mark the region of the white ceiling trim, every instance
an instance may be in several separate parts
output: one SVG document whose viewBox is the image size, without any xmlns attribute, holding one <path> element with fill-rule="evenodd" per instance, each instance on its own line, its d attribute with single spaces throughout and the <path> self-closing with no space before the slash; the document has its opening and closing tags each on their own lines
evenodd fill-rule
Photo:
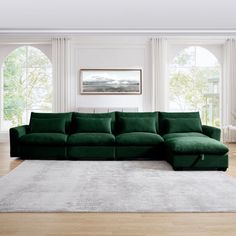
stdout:
<svg viewBox="0 0 236 236">
<path fill-rule="evenodd" d="M 227 36 L 236 35 L 236 29 L 27 29 L 8 29 L 0 28 L 0 36 L 29 35 L 51 35 L 55 36 L 60 35 L 66 35 L 70 36 L 77 35 L 130 35 L 153 35 L 176 36 L 180 36 L 184 35 L 189 36 L 193 36 L 197 35 L 202 36 L 212 36 L 210 35 L 219 36 Z"/>
</svg>

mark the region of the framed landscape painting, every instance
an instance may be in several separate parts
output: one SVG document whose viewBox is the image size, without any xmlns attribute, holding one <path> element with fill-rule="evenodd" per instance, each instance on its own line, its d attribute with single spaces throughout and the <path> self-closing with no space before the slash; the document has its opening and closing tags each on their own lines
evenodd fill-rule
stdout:
<svg viewBox="0 0 236 236">
<path fill-rule="evenodd" d="M 126 94 L 135 95 L 142 94 L 142 69 L 80 69 L 80 94 L 94 95 L 93 94 L 97 95 L 101 94 L 102 95 L 106 94 L 109 95 L 119 95 Z"/>
</svg>

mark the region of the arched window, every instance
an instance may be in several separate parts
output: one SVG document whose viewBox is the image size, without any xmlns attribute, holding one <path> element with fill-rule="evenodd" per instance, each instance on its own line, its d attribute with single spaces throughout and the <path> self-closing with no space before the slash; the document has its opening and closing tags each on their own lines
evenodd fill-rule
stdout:
<svg viewBox="0 0 236 236">
<path fill-rule="evenodd" d="M 1 131 L 7 131 L 10 127 L 28 123 L 29 118 L 31 111 L 40 112 L 48 112 L 52 111 L 52 66 L 50 61 L 46 55 L 43 52 L 36 48 L 31 46 L 23 46 L 16 49 L 7 56 L 2 65 L 1 98 Z"/>
<path fill-rule="evenodd" d="M 220 127 L 220 93 L 219 89 L 221 73 L 221 66 L 216 57 L 208 50 L 202 47 L 196 46 L 191 46 L 179 52 L 174 58 L 169 70 L 169 110 L 174 111 L 200 111 L 202 120 L 203 123 Z"/>
</svg>

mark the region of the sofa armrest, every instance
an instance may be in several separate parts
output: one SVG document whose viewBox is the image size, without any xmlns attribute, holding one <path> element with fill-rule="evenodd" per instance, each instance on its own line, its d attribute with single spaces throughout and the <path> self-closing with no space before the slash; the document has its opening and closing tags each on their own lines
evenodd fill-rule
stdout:
<svg viewBox="0 0 236 236">
<path fill-rule="evenodd" d="M 211 138 L 212 138 L 216 140 L 220 141 L 221 131 L 220 129 L 212 126 L 202 125 L 203 133 L 204 134 Z"/>
<path fill-rule="evenodd" d="M 21 126 L 10 128 L 9 134 L 10 136 L 10 156 L 13 157 L 20 157 L 20 149 L 19 138 L 28 133 L 29 129 L 29 125 L 23 125 Z"/>
</svg>

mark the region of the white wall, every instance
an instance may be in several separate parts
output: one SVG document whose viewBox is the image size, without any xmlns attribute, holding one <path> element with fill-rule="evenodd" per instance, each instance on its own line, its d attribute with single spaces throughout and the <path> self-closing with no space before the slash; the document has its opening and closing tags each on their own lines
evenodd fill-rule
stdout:
<svg viewBox="0 0 236 236">
<path fill-rule="evenodd" d="M 152 103 L 151 93 L 152 89 L 151 74 L 151 66 L 150 39 L 152 35 L 139 36 L 125 35 L 121 36 L 83 35 L 79 36 L 73 36 L 71 40 L 70 77 L 68 92 L 69 102 L 69 111 L 76 111 L 78 107 L 87 107 L 98 108 L 107 107 L 112 108 L 116 107 L 121 108 L 138 107 L 139 111 L 150 111 L 152 107 L 151 101 Z M 141 95 L 81 95 L 79 92 L 79 69 L 102 69 L 123 69 L 135 68 L 142 69 L 143 73 L 142 84 L 143 86 Z M 195 45 L 202 45 L 202 43 L 218 57 L 222 59 L 222 48 L 220 45 L 226 40 L 221 38 L 218 42 L 200 39 L 196 41 Z M 190 42 L 191 38 L 186 38 L 183 43 L 178 41 L 178 37 L 176 38 L 172 37 L 167 40 L 172 45 L 170 48 L 171 53 L 169 59 L 170 62 L 175 54 L 176 55 L 177 51 L 186 46 L 185 42 Z M 14 49 L 17 45 L 10 44 L 6 46 L 0 41 L 0 63 L 3 61 L 4 57 Z M 49 45 L 50 39 L 47 39 L 46 43 L 40 45 L 35 43 L 34 45 L 43 51 L 51 60 L 51 45 Z M 31 38 L 30 42 L 34 40 Z"/>
<path fill-rule="evenodd" d="M 139 111 L 147 110 L 151 110 L 151 99 L 149 91 L 151 90 L 150 84 L 149 55 L 148 47 L 149 41 L 147 37 L 91 37 L 86 36 L 72 40 L 72 61 L 73 61 L 71 77 L 73 81 L 72 86 L 72 99 L 71 109 L 75 110 L 79 107 L 138 107 Z M 142 69 L 143 74 L 142 83 L 143 86 L 141 95 L 81 95 L 79 92 L 79 69 L 100 69 Z"/>
<path fill-rule="evenodd" d="M 70 79 L 68 92 L 69 102 L 69 111 L 76 111 L 78 107 L 96 107 L 100 108 L 105 107 L 138 107 L 139 111 L 150 111 L 152 106 L 151 91 L 152 91 L 150 59 L 150 41 L 151 35 L 139 36 L 106 36 L 96 35 L 84 36 L 73 36 L 71 39 L 71 48 Z M 79 69 L 110 69 L 133 69 L 135 68 L 142 69 L 143 74 L 142 83 L 142 95 L 81 95 L 79 85 Z M 186 42 L 190 43 L 192 41 L 194 45 L 200 45 L 204 46 L 210 50 L 220 59 L 222 59 L 222 47 L 220 46 L 224 40 L 208 40 L 198 39 L 195 43 L 190 39 L 184 39 L 183 42 L 177 38 L 170 38 L 168 41 L 170 45 L 169 56 L 169 63 L 178 51 L 187 46 Z M 0 65 L 5 57 L 18 46 L 11 44 L 8 45 L 0 44 Z M 31 46 L 35 46 L 41 49 L 51 60 L 51 45 L 46 43 L 40 45 L 35 43 Z"/>
</svg>

